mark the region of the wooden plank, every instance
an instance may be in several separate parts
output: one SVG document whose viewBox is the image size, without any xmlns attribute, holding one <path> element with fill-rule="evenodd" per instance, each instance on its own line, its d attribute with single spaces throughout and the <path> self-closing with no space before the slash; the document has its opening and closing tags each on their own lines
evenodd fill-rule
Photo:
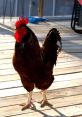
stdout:
<svg viewBox="0 0 82 117">
<path fill-rule="evenodd" d="M 12 40 L 12 42 L 15 42 L 15 41 L 13 41 L 14 38 L 12 36 L 11 37 L 9 37 L 9 39 L 11 38 L 12 39 L 7 41 L 7 39 L 5 39 L 5 36 L 4 39 L 3 39 L 4 41 L 1 41 L 1 42 L 4 42 L 6 40 L 6 42 L 11 42 L 11 40 Z M 4 44 L 4 45 L 7 45 L 5 47 L 7 46 L 9 47 L 8 45 L 9 45 L 9 43 L 5 43 L 5 44 L 3 43 L 1 45 L 3 45 Z M 70 40 L 68 41 L 67 38 L 66 38 L 67 41 L 70 43 L 74 42 L 74 41 L 72 41 L 70 42 Z M 13 47 L 14 47 L 14 43 L 10 43 L 13 44 Z M 7 36 L 6 38 L 8 38 Z M 4 46 L 3 49 L 4 49 Z M 40 36 L 41 37 L 41 36 Z M 39 37 L 38 37 L 39 38 Z M 70 37 L 71 38 L 71 37 Z M 76 38 L 77 39 L 77 38 Z M 63 40 L 63 39 L 62 39 Z M 72 39 L 71 40 L 72 40 Z M 77 40 L 76 40 L 77 41 Z M 78 42 L 79 42 L 79 41 Z M 64 44 L 64 43 L 63 43 Z M 68 43 L 67 44 L 68 44 Z M 74 43 L 73 43 L 74 44 Z M 80 43 L 81 44 L 81 43 Z M 0 46 L 1 47 L 1 46 Z M 10 47 L 11 47 L 11 46 Z"/>
<path fill-rule="evenodd" d="M 77 39 L 73 40 L 65 39 L 62 39 L 62 44 L 63 46 L 67 45 L 71 44 L 69 45 L 74 45 L 78 47 L 79 46 L 82 44 L 82 40 L 81 39 L 77 40 L 79 39 L 75 40 Z M 15 40 L 10 39 L 12 40 L 3 39 L 5 40 L 0 40 L 0 42 L 1 46 L 5 46 L 4 45 L 8 46 L 10 43 L 14 46 L 15 44 Z M 40 42 L 41 46 L 44 40 L 39 40 L 39 44 Z M 40 38 L 41 38 L 41 37 L 40 36 Z"/>
<path fill-rule="evenodd" d="M 62 44 L 63 46 L 67 46 L 69 45 L 72 46 L 70 45 L 78 46 L 82 45 L 82 40 L 77 41 L 79 40 L 78 39 L 76 40 L 71 40 L 63 41 Z"/>
<path fill-rule="evenodd" d="M 0 76 L 0 82 L 10 81 L 15 80 L 21 79 L 20 78 L 18 74 L 13 74 L 11 75 L 4 75 Z"/>
<path fill-rule="evenodd" d="M 78 43 L 74 44 L 76 43 L 67 42 L 67 43 L 62 44 L 63 49 L 68 49 L 66 48 L 70 49 L 69 48 L 71 49 L 76 48 L 74 49 L 78 48 L 82 48 L 82 44 L 76 44 Z M 69 47 L 69 45 L 70 45 L 70 46 Z"/>
<path fill-rule="evenodd" d="M 62 68 L 62 71 L 60 67 L 60 69 L 54 69 L 53 71 L 54 75 L 57 74 L 55 75 L 61 74 L 74 73 L 78 72 L 82 72 L 82 64 L 81 66 L 77 66 L 65 68 Z"/>
<path fill-rule="evenodd" d="M 3 59 L 7 59 L 5 58 L 9 59 L 8 58 L 12 59 L 14 51 L 12 50 L 6 50 L 6 53 L 5 51 L 1 51 L 0 54 L 0 60 Z M 64 58 L 66 60 L 72 60 L 70 59 L 74 60 L 72 59 L 78 60 L 76 57 L 72 56 L 65 56 L 67 55 L 60 56 L 59 54 L 58 59 L 59 60 L 61 61 L 62 59 L 64 62 Z M 78 56 L 81 57 L 82 57 L 82 56 L 79 52 Z M 75 54 L 75 53 L 74 52 L 74 54 Z M 3 56 L 2 57 L 2 55 L 3 55 Z M 69 59 L 69 57 L 70 57 L 70 58 Z"/>
<path fill-rule="evenodd" d="M 61 75 L 55 75 L 55 81 L 61 81 L 70 80 L 82 78 L 82 72 L 78 72 L 76 73 L 67 74 Z M 20 79 L 19 75 L 17 74 L 13 74 L 11 75 L 4 75 L 0 76 L 0 82 L 9 81 L 17 80 Z"/>
<path fill-rule="evenodd" d="M 14 54 L 10 52 L 13 50 L 8 50 L 11 51 L 7 54 L 4 54 L 4 52 L 2 52 L 3 56 L 1 54 L 0 57 L 0 64 L 2 59 L 4 62 L 6 62 L 6 59 L 12 59 L 13 55 Z M 3 59 L 4 59 L 5 60 L 3 60 Z"/>
<path fill-rule="evenodd" d="M 0 59 L 9 58 L 11 58 L 14 52 L 11 48 L 10 50 L 3 51 L 2 49 L 0 52 Z M 3 56 L 2 57 L 2 55 L 3 55 Z"/>
<path fill-rule="evenodd" d="M 63 59 L 64 61 L 64 58 L 69 59 L 75 59 L 76 61 L 77 57 L 78 57 L 82 58 L 82 56 L 81 52 L 79 53 L 71 53 L 73 54 L 67 53 L 62 51 L 59 55 L 58 58 L 59 61 L 61 57 L 62 58 L 61 61 Z M 0 60 L 3 59 L 8 58 L 12 58 L 14 51 L 12 50 L 8 50 L 4 51 L 0 51 Z M 3 56 L 2 57 L 2 55 L 3 55 Z M 76 57 L 75 58 L 75 56 L 76 56 Z"/>
<path fill-rule="evenodd" d="M 7 58 L 9 59 L 4 58 L 6 59 L 0 59 L 0 65 L 7 64 L 12 64 L 12 58 Z"/>
<path fill-rule="evenodd" d="M 78 37 L 76 40 L 71 40 L 72 43 L 79 44 L 81 45 L 82 44 L 82 40 L 81 37 L 78 41 Z"/>
<path fill-rule="evenodd" d="M 82 41 L 82 40 L 81 36 L 77 35 L 73 34 L 75 35 L 73 35 L 62 33 L 60 31 L 61 40 L 62 38 L 62 43 L 65 42 L 67 42 L 69 39 L 69 41 L 74 40 L 74 41 L 79 40 L 77 41 Z M 36 34 L 38 38 L 39 41 L 42 41 L 46 38 L 47 32 L 43 31 L 42 35 L 41 32 L 39 35 L 38 33 Z M 45 33 L 44 34 L 44 32 L 45 32 Z"/>
<path fill-rule="evenodd" d="M 62 44 L 63 46 L 66 46 L 70 44 L 71 45 L 77 46 L 77 47 L 82 44 L 82 40 L 80 39 L 78 41 L 77 40 L 69 40 L 69 39 L 66 39 L 66 40 L 65 39 L 64 40 L 62 39 Z M 4 45 L 8 46 L 11 43 L 13 45 L 14 48 L 15 42 L 14 40 L 6 40 L 4 39 L 4 40 L 0 40 L 0 44 L 1 44 L 1 46 L 5 47 Z M 42 45 L 43 41 L 40 40 L 42 38 L 40 37 L 39 42 Z M 42 37 L 43 38 L 43 37 Z"/>
<path fill-rule="evenodd" d="M 14 44 L 12 43 L 6 43 L 8 44 L 4 43 L 0 45 L 0 50 L 4 50 L 8 49 L 6 50 L 10 49 L 14 49 Z"/>
<path fill-rule="evenodd" d="M 60 108 L 57 109 L 57 111 L 59 111 L 61 113 L 63 113 L 61 114 L 69 117 L 70 116 L 75 116 L 73 117 L 77 116 L 78 117 L 78 115 L 82 115 L 82 104 L 78 104 L 78 105 L 71 106 Z"/>
<path fill-rule="evenodd" d="M 65 67 L 63 67 L 61 71 L 61 68 L 54 68 L 53 73 L 53 75 L 58 75 L 63 74 L 72 73 L 81 72 L 82 70 L 82 65 L 78 65 L 80 66 L 68 67 L 63 68 Z M 8 69 L 4 69 L 0 70 L 0 74 L 1 76 L 4 75 L 12 75 L 18 73 L 12 68 L 13 69 L 10 68 Z"/>
<path fill-rule="evenodd" d="M 69 54 L 73 54 L 69 56 L 66 56 L 66 55 L 61 56 L 59 54 L 57 62 L 61 62 L 64 63 L 69 61 L 77 61 L 77 60 L 81 60 L 82 57 L 82 54 L 81 53 L 78 53 L 78 54 L 77 53 L 69 53 Z M 2 63 L 2 60 L 4 64 L 6 62 L 6 59 L 11 59 L 12 61 L 13 53 L 15 52 L 11 50 L 8 51 L 6 50 L 7 52 L 6 53 L 3 51 L 3 52 L 1 52 L 1 54 L 0 54 L 0 63 Z M 7 53 L 7 52 L 9 52 Z M 2 56 L 3 55 L 3 56 Z M 73 56 L 74 55 L 74 56 Z"/>
<path fill-rule="evenodd" d="M 28 92 L 22 87 L 21 88 L 22 85 L 20 81 L 21 80 L 18 80 L 16 81 L 4 82 L 0 83 L 1 84 L 0 87 L 0 97 L 10 96 L 15 95 L 24 94 Z M 80 79 L 70 80 L 68 81 L 54 82 L 50 87 L 48 90 L 51 90 L 65 88 L 70 87 L 81 86 L 82 84 L 82 78 Z M 34 92 L 38 92 L 39 90 L 35 88 L 34 91 Z"/>
<path fill-rule="evenodd" d="M 72 42 L 77 41 L 79 41 L 77 42 L 82 41 L 81 36 L 76 34 L 77 35 L 73 34 L 75 35 L 66 35 L 64 32 L 63 35 L 61 33 L 62 37 L 61 35 L 62 39 L 63 42 L 70 40 L 68 41 L 74 41 Z"/>
<path fill-rule="evenodd" d="M 5 63 L 7 64 L 1 64 L 0 66 L 0 70 L 9 69 L 14 69 L 13 66 L 12 62 L 11 64 L 9 63 Z"/>
<path fill-rule="evenodd" d="M 49 100 L 50 104 L 54 105 L 52 106 L 46 106 L 43 108 L 40 107 L 40 104 L 35 102 L 34 105 L 35 103 L 36 109 L 30 110 L 32 109 L 28 109 L 23 112 L 22 110 L 21 112 L 21 106 L 20 108 L 19 104 L 22 103 L 23 100 L 21 100 L 21 101 L 18 105 L 18 102 L 17 105 L 11 105 L 7 107 L 4 107 L 0 108 L 0 113 L 1 115 L 12 116 L 17 116 L 25 114 L 29 115 L 29 113 L 32 113 L 32 115 L 37 115 L 33 113 L 36 113 L 37 111 L 41 113 L 42 112 L 43 112 L 48 115 L 49 113 L 49 116 L 52 112 L 47 113 L 49 112 L 47 111 L 46 113 L 46 109 L 47 110 L 53 110 L 54 113 L 55 110 L 58 114 L 63 115 L 69 116 L 73 115 L 77 115 L 82 114 L 82 105 L 79 103 L 82 103 L 82 95 L 76 95 L 78 96 L 73 96 L 60 98 Z M 65 111 L 66 108 L 66 113 Z"/>
<path fill-rule="evenodd" d="M 71 106 L 62 108 L 53 108 L 53 107 L 49 109 L 41 110 L 36 109 L 34 112 L 23 113 L 15 115 L 13 116 L 16 117 L 28 117 L 26 116 L 30 117 L 33 116 L 34 117 L 38 116 L 41 117 L 45 116 L 46 117 L 62 117 L 60 116 L 65 117 L 63 116 L 69 117 L 73 117 L 71 116 L 75 117 L 82 117 L 82 111 L 81 113 L 82 105 L 73 105 L 75 106 Z M 66 111 L 65 112 L 65 110 L 66 110 Z M 80 115 L 81 116 L 79 116 L 79 115 Z"/>
<path fill-rule="evenodd" d="M 82 61 L 80 60 L 76 61 L 68 61 L 64 63 L 57 63 L 56 68 L 62 68 L 71 67 L 78 66 L 82 65 Z M 12 59 L 10 62 L 12 63 L 7 63 L 3 64 L 5 63 L 1 64 L 0 65 L 0 70 L 3 69 L 10 69 L 8 68 L 13 69 Z M 8 62 L 10 61 L 5 61 Z M 76 64 L 75 65 L 75 63 L 76 63 Z"/>
<path fill-rule="evenodd" d="M 69 45 L 72 47 L 67 46 L 63 46 L 62 49 L 63 51 L 70 52 L 81 52 L 82 50 L 82 46 Z M 0 51 L 3 50 L 13 50 L 14 52 L 13 48 L 14 50 L 14 45 L 12 44 L 7 44 L 11 46 L 2 46 L 0 47 Z"/>
<path fill-rule="evenodd" d="M 78 114 L 80 115 L 76 115 L 75 117 L 82 117 L 82 114 Z M 75 116 L 70 116 L 73 117 Z"/>
<path fill-rule="evenodd" d="M 0 76 L 5 75 L 14 74 L 18 73 L 13 69 L 3 69 L 5 70 L 0 70 Z"/>
<path fill-rule="evenodd" d="M 76 72 L 78 73 L 74 73 L 61 75 L 53 76 L 55 77 L 55 81 L 66 81 L 78 79 L 76 80 L 81 79 L 82 79 L 82 72 Z"/>
<path fill-rule="evenodd" d="M 76 49 L 63 49 L 63 51 L 64 51 L 71 54 L 74 53 L 80 53 L 82 49 L 78 49 L 80 48 Z"/>
<path fill-rule="evenodd" d="M 79 87 L 73 87 L 61 89 L 56 89 L 58 90 L 54 89 L 56 90 L 48 90 L 47 93 L 47 98 L 48 100 L 60 98 L 67 97 L 69 98 L 70 96 L 74 96 L 82 94 L 82 90 L 81 92 L 82 88 L 82 86 L 77 86 Z M 15 105 L 20 103 L 20 99 L 21 101 L 26 100 L 27 96 L 27 94 L 23 94 L 25 95 L 19 95 L 8 97 L 4 97 L 0 98 L 0 109 L 2 107 L 6 107 L 4 106 L 8 107 L 10 105 Z M 37 102 L 41 100 L 41 93 L 39 92 L 35 93 L 37 92 L 33 92 L 33 100 L 37 100 Z"/>
<path fill-rule="evenodd" d="M 56 68 L 62 68 L 65 67 L 63 68 L 67 67 L 71 67 L 78 66 L 82 65 L 82 60 L 77 60 L 75 61 L 68 61 L 64 63 L 57 63 Z M 75 65 L 75 63 L 76 63 L 76 64 Z"/>
<path fill-rule="evenodd" d="M 61 68 L 54 68 L 53 73 L 53 75 L 57 75 L 71 73 L 82 72 L 82 65 L 79 66 L 69 67 L 62 68 L 62 71 Z M 12 75 L 18 73 L 13 69 L 9 69 L 11 68 L 7 69 L 0 70 L 0 76 L 5 75 Z"/>
<path fill-rule="evenodd" d="M 0 43 L 2 44 L 6 44 L 7 45 L 9 43 L 13 43 L 14 45 L 15 41 L 14 37 L 10 36 L 11 37 L 8 36 L 6 37 L 2 38 L 4 37 L 0 37 Z"/>
<path fill-rule="evenodd" d="M 3 34 L 0 34 L 0 40 L 7 40 L 7 39 L 9 40 L 13 39 L 12 40 L 14 39 L 12 35 L 8 34 L 5 34 L 3 37 Z M 2 38 L 3 38 L 4 39 L 2 39 Z"/>
<path fill-rule="evenodd" d="M 63 48 L 62 48 L 63 50 L 67 50 L 68 49 L 69 50 L 75 49 L 75 50 L 78 49 L 79 50 L 80 49 L 80 53 L 82 49 L 82 45 L 76 46 L 75 45 L 70 45 L 70 46 L 63 46 Z M 71 46 L 71 47 L 70 47 Z M 70 51 L 71 52 L 71 51 Z"/>
<path fill-rule="evenodd" d="M 63 50 L 64 49 L 65 49 L 69 48 L 67 49 L 71 48 L 69 49 L 78 48 L 76 49 L 81 48 L 82 50 L 81 42 L 78 42 L 81 44 L 78 45 L 77 43 L 73 43 L 69 41 L 65 42 L 67 43 L 62 43 Z M 14 45 L 16 44 L 12 43 L 1 43 L 0 50 L 3 50 L 8 49 L 6 50 L 10 49 L 14 49 Z M 40 45 L 42 43 L 41 41 Z M 70 47 L 69 45 L 70 43 Z M 7 46 L 4 46 L 5 45 Z"/>
</svg>

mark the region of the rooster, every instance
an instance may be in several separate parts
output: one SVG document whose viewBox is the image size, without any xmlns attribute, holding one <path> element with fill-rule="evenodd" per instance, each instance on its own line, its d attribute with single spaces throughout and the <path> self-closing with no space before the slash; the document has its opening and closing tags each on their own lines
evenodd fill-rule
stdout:
<svg viewBox="0 0 82 117">
<path fill-rule="evenodd" d="M 41 103 L 41 107 L 48 103 L 46 96 L 46 92 L 49 87 L 50 87 L 54 80 L 53 71 L 54 63 L 56 66 L 57 57 L 59 53 L 60 52 L 62 47 L 61 38 L 59 32 L 56 28 L 53 28 L 49 31 L 43 44 L 41 48 L 38 41 L 38 40 L 36 36 L 32 30 L 27 26 L 28 20 L 27 18 L 21 18 L 16 22 L 15 27 L 16 25 L 16 30 L 14 34 L 15 40 L 16 40 L 14 53 L 13 58 L 13 65 L 15 69 L 18 73 L 20 77 L 22 83 L 25 89 L 29 92 L 28 95 L 28 100 L 27 102 L 22 109 L 23 110 L 27 109 L 28 108 L 32 107 L 33 104 L 32 99 L 32 94 L 33 90 L 35 87 L 41 90 L 43 99 L 42 99 Z"/>
</svg>

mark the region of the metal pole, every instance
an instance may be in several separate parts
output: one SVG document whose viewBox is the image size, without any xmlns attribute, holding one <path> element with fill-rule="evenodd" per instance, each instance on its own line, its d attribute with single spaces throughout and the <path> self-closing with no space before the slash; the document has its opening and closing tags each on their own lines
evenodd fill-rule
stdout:
<svg viewBox="0 0 82 117">
<path fill-rule="evenodd" d="M 15 18 L 17 16 L 17 12 L 18 0 L 15 0 Z"/>
<path fill-rule="evenodd" d="M 30 0 L 29 3 L 29 16 L 31 16 L 32 4 L 32 0 Z"/>
<path fill-rule="evenodd" d="M 3 25 L 4 23 L 6 13 L 7 5 L 7 0 L 3 1 Z"/>
<path fill-rule="evenodd" d="M 56 0 L 53 0 L 53 9 L 52 16 L 56 15 L 55 14 L 55 6 Z"/>
</svg>

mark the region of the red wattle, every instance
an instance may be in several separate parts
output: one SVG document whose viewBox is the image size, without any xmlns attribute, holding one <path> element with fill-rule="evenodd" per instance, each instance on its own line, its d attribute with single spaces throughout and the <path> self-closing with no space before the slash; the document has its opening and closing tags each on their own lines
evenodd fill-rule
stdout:
<svg viewBox="0 0 82 117">
<path fill-rule="evenodd" d="M 21 42 L 23 38 L 27 33 L 27 32 L 28 31 L 23 28 L 22 28 L 18 30 L 14 33 L 14 36 L 17 42 Z"/>
</svg>

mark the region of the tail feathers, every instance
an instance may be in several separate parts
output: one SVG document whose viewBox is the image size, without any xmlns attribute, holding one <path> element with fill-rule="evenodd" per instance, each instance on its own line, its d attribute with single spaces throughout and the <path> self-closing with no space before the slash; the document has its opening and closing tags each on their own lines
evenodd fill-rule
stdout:
<svg viewBox="0 0 82 117">
<path fill-rule="evenodd" d="M 48 33 L 44 42 L 43 45 L 42 50 L 43 48 L 43 54 L 44 62 L 47 62 L 45 63 L 50 62 L 51 62 L 56 65 L 57 57 L 62 48 L 61 38 L 59 32 L 56 28 L 52 28 Z"/>
</svg>

